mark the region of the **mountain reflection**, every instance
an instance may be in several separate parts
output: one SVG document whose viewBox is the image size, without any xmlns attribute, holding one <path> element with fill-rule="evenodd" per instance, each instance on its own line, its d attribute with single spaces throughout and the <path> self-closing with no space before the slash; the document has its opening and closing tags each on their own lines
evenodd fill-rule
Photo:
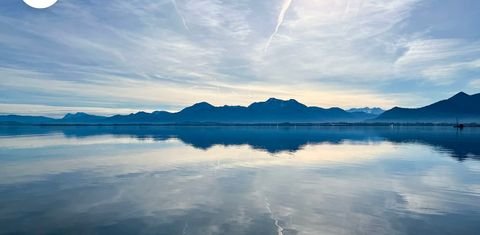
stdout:
<svg viewBox="0 0 480 235">
<path fill-rule="evenodd" d="M 235 145 L 248 145 L 255 149 L 266 151 L 270 153 L 289 152 L 295 152 L 310 144 L 339 144 L 346 141 L 359 142 L 369 142 L 388 141 L 394 143 L 418 143 L 432 146 L 458 160 L 462 161 L 468 158 L 475 159 L 480 159 L 480 146 L 477 142 L 480 138 L 480 131 L 476 129 L 468 129 L 461 131 L 448 127 L 402 127 L 398 128 L 382 127 L 250 127 L 175 127 L 153 126 L 64 126 L 47 127 L 35 126 L 30 127 L 20 126 L 12 126 L 8 127 L 0 127 L 0 135 L 7 136 L 42 135 L 54 133 L 62 133 L 67 137 L 80 138 L 103 135 L 126 136 L 142 140 L 148 139 L 156 141 L 165 141 L 173 138 L 178 139 L 187 144 L 199 149 L 208 149 L 216 145 L 230 146 Z"/>
</svg>

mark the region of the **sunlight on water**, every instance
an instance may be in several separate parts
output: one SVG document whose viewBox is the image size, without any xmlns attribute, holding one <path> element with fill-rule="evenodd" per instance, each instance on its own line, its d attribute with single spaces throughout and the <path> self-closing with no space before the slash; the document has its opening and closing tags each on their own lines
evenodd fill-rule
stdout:
<svg viewBox="0 0 480 235">
<path fill-rule="evenodd" d="M 157 234 L 476 234 L 480 228 L 480 148 L 478 142 L 480 131 L 470 130 L 459 133 L 452 129 L 336 128 L 188 128 L 138 127 L 110 128 L 106 127 L 52 128 L 15 128 L 0 129 L 0 233 L 102 233 L 129 234 L 134 233 Z"/>
</svg>

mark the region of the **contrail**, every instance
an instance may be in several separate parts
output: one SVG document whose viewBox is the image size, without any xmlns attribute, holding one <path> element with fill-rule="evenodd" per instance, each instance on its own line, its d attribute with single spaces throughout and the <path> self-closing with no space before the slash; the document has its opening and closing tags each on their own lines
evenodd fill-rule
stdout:
<svg viewBox="0 0 480 235">
<path fill-rule="evenodd" d="M 266 52 L 270 46 L 271 43 L 276 34 L 277 34 L 280 27 L 283 23 L 287 12 L 290 7 L 293 0 L 285 0 L 283 4 L 280 12 L 277 19 L 277 23 L 274 31 L 271 35 L 269 39 L 266 44 L 264 51 Z"/>
<path fill-rule="evenodd" d="M 189 30 L 189 28 L 184 17 L 183 16 L 180 12 L 180 10 L 178 8 L 176 0 L 171 0 L 177 14 L 180 18 L 181 19 L 183 24 L 185 28 L 185 29 Z"/>
</svg>

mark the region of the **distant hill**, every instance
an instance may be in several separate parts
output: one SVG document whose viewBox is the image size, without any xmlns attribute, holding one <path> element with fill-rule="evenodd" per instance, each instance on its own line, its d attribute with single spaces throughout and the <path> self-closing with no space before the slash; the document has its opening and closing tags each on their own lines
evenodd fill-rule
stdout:
<svg viewBox="0 0 480 235">
<path fill-rule="evenodd" d="M 54 119 L 42 117 L 10 116 L 0 116 L 0 122 L 6 122 L 29 123 L 36 124 L 40 123 L 49 124 L 158 124 L 181 123 L 244 123 L 248 124 L 255 123 L 309 123 L 332 122 L 359 122 L 377 117 L 375 115 L 363 112 L 348 112 L 339 108 L 330 108 L 326 109 L 318 107 L 309 107 L 293 99 L 287 100 L 283 100 L 271 98 L 265 101 L 253 103 L 247 107 L 243 106 L 214 106 L 205 102 L 197 103 L 178 112 L 173 113 L 164 111 L 157 111 L 152 113 L 140 112 L 127 115 L 117 115 L 109 117 L 91 115 L 86 113 L 67 114 L 61 119 Z"/>
<path fill-rule="evenodd" d="M 140 112 L 127 115 L 116 115 L 109 117 L 92 115 L 85 113 L 68 114 L 59 119 L 37 116 L 24 116 L 12 115 L 0 116 L 0 125 L 32 124 L 188 124 L 192 123 L 217 124 L 249 124 L 282 123 L 299 123 L 368 122 L 391 123 L 389 122 L 408 123 L 454 123 L 457 118 L 464 123 L 471 122 L 480 123 L 480 94 L 470 95 L 461 92 L 451 98 L 421 108 L 409 109 L 396 107 L 378 115 L 382 110 L 378 108 L 366 108 L 345 110 L 338 108 L 323 108 L 305 105 L 293 99 L 283 100 L 272 98 L 265 101 L 252 103 L 248 106 L 214 106 L 206 102 L 197 103 L 178 112 L 157 111 L 152 113 Z"/>
<path fill-rule="evenodd" d="M 106 119 L 108 117 L 92 115 L 86 113 L 80 112 L 73 114 L 66 114 L 61 120 L 62 122 L 67 123 L 93 123 L 100 122 Z"/>
<path fill-rule="evenodd" d="M 412 109 L 402 108 L 396 107 L 383 113 L 372 121 L 385 122 L 439 122 L 454 123 L 458 117 L 460 122 L 473 122 L 480 123 L 480 94 L 471 95 L 461 92 L 448 99 L 440 101 L 424 107 Z"/>
<path fill-rule="evenodd" d="M 43 124 L 52 123 L 58 121 L 57 119 L 39 116 L 30 116 L 10 115 L 3 115 L 1 116 L 0 117 L 0 122 L 5 123 L 19 123 L 38 124 Z"/>
<path fill-rule="evenodd" d="M 364 108 L 353 108 L 345 111 L 353 113 L 360 112 L 376 115 L 379 115 L 386 111 L 382 109 L 377 107 L 372 108 L 366 107 Z"/>
<path fill-rule="evenodd" d="M 247 107 L 241 106 L 214 106 L 205 102 L 198 103 L 184 109 L 176 113 L 171 113 L 162 111 L 151 113 L 140 112 L 135 114 L 125 115 L 118 115 L 105 119 L 104 122 L 109 123 L 195 123 L 201 122 L 204 123 L 270 123 L 293 122 L 301 123 L 314 122 L 341 122 L 339 121 L 352 122 L 361 121 L 373 117 L 369 114 L 365 113 L 350 113 L 338 108 L 325 109 L 317 107 L 309 107 L 293 99 L 285 100 L 271 98 L 266 101 L 253 103 Z"/>
</svg>

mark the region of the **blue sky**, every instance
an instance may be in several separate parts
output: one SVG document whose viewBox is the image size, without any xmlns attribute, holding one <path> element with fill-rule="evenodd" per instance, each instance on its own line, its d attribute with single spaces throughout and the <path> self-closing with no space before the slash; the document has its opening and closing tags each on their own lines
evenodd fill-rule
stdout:
<svg viewBox="0 0 480 235">
<path fill-rule="evenodd" d="M 306 104 L 326 107 L 337 106 L 344 108 L 370 106 L 389 108 L 395 106 L 416 107 L 450 96 L 460 91 L 477 94 L 480 90 L 480 1 L 472 0 L 211 0 L 60 0 L 51 8 L 40 10 L 28 7 L 20 0 L 1 0 L 0 8 L 0 113 L 38 114 L 56 116 L 75 111 L 84 111 L 99 114 L 128 113 L 140 110 L 176 110 L 200 101 L 206 101 L 216 105 L 233 104 L 244 105 L 271 97 L 296 99 Z"/>
</svg>

